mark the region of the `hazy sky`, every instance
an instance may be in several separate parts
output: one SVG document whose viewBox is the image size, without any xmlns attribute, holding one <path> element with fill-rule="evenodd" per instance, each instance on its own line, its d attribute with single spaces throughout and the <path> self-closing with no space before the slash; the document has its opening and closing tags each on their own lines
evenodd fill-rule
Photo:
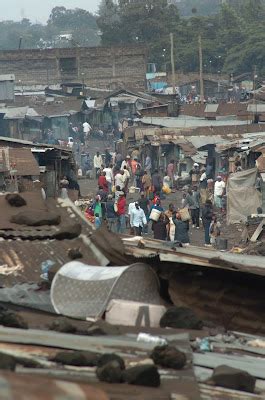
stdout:
<svg viewBox="0 0 265 400">
<path fill-rule="evenodd" d="M 92 12 L 96 11 L 101 0 L 5 0 L 1 0 L 0 2 L 4 2 L 4 5 L 2 4 L 0 20 L 19 20 L 22 18 L 28 18 L 35 22 L 46 22 L 50 13 L 53 7 L 58 6 L 64 6 L 67 8 L 82 8 Z"/>
</svg>

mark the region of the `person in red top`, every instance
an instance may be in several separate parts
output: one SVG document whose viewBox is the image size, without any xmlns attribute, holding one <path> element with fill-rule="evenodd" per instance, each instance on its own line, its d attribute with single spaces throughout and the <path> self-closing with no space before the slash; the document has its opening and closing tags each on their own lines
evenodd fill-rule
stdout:
<svg viewBox="0 0 265 400">
<path fill-rule="evenodd" d="M 117 212 L 118 216 L 117 227 L 117 232 L 121 234 L 123 234 L 125 231 L 126 224 L 125 220 L 126 208 L 126 201 L 125 194 L 122 192 L 119 197 L 117 204 Z"/>
<path fill-rule="evenodd" d="M 101 186 L 103 188 L 104 192 L 108 193 L 108 183 L 106 179 L 106 172 L 101 172 L 101 173 L 98 179 L 98 186 Z"/>
</svg>

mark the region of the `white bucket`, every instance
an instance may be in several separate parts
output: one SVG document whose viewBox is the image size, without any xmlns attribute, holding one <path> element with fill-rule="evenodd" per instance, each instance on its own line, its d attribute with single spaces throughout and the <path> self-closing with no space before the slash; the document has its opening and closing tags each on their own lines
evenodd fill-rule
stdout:
<svg viewBox="0 0 265 400">
<path fill-rule="evenodd" d="M 156 209 L 152 209 L 150 216 L 150 218 L 151 220 L 156 222 L 158 221 L 161 214 L 161 211 L 160 211 Z"/>
</svg>

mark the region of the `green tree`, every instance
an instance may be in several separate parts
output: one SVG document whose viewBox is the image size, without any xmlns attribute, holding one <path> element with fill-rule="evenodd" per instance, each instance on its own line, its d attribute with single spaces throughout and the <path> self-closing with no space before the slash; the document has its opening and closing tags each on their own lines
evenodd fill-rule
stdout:
<svg viewBox="0 0 265 400">
<path fill-rule="evenodd" d="M 117 4 L 105 0 L 101 5 L 99 10 L 98 25 L 102 32 L 102 44 L 106 45 L 114 43 L 119 44 L 124 44 L 128 43 L 132 44 L 138 43 L 147 44 L 149 51 L 149 56 L 150 62 L 155 62 L 161 65 L 164 61 L 165 52 L 169 47 L 169 32 L 177 33 L 177 26 L 180 20 L 178 10 L 176 6 L 168 3 L 167 0 L 118 0 Z"/>
<path fill-rule="evenodd" d="M 101 42 L 98 33 L 98 29 L 95 16 L 89 12 L 85 10 L 79 8 L 71 9 L 67 9 L 64 7 L 55 7 L 52 11 L 47 22 L 47 26 L 48 38 L 51 39 L 56 35 L 66 32 L 73 34 L 73 43 L 83 46 L 97 45 Z"/>
</svg>

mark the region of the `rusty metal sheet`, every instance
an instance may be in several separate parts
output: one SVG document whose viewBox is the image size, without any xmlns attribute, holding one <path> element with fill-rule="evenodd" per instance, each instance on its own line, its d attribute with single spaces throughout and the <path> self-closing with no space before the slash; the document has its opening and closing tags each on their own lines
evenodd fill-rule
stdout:
<svg viewBox="0 0 265 400">
<path fill-rule="evenodd" d="M 35 282 L 36 283 L 40 281 L 40 276 L 42 272 L 41 266 L 43 262 L 49 260 L 54 263 L 54 267 L 59 268 L 72 259 L 68 256 L 69 249 L 80 249 L 81 254 L 83 255 L 82 260 L 84 262 L 91 265 L 98 265 L 98 261 L 91 250 L 90 247 L 85 244 L 81 237 L 71 240 L 66 240 L 60 241 L 52 240 L 38 241 L 40 240 L 30 241 L 4 241 L 0 242 L 0 278 L 2 285 L 9 286 L 9 287 L 19 283 Z"/>
<path fill-rule="evenodd" d="M 161 261 L 174 263 L 175 265 L 182 264 L 212 268 L 216 268 L 234 271 L 235 272 L 241 272 L 264 276 L 265 276 L 264 256 L 255 256 L 243 254 L 237 254 L 221 252 L 213 249 L 207 249 L 195 246 L 190 246 L 187 248 L 174 248 L 173 244 L 169 244 L 156 240 L 143 238 L 131 237 L 132 238 L 123 237 L 123 242 L 125 246 L 125 250 L 126 254 L 139 258 L 151 258 L 157 256 L 159 257 Z"/>
<path fill-rule="evenodd" d="M 45 375 L 67 380 L 88 382 L 101 388 L 109 395 L 111 399 L 124 399 L 124 393 L 126 393 L 126 400 L 167 400 L 171 398 L 183 398 L 193 400 L 200 400 L 199 388 L 192 367 L 192 354 L 188 334 L 171 334 L 171 331 L 164 329 L 162 336 L 168 339 L 170 343 L 185 352 L 188 360 L 186 366 L 183 370 L 159 369 L 161 380 L 161 386 L 155 389 L 151 388 L 139 387 L 125 384 L 109 385 L 98 381 L 95 374 L 95 368 L 64 367 L 60 365 L 55 364 L 51 367 L 43 369 L 37 369 L 19 368 L 19 372 L 29 376 Z M 95 337 L 87 337 L 83 336 L 62 334 L 54 332 L 36 331 L 30 330 L 24 333 L 20 330 L 0 328 L 0 340 L 2 341 L 3 337 L 1 332 L 9 332 L 9 336 L 6 336 L 7 347 L 7 351 L 15 354 L 28 355 L 32 355 L 35 360 L 37 356 L 43 359 L 50 356 L 62 346 L 67 349 L 76 349 L 92 351 L 103 353 L 115 352 L 124 358 L 127 367 L 135 365 L 148 359 L 150 352 L 154 346 L 149 343 L 136 341 L 136 335 L 112 337 L 111 336 Z M 14 339 L 17 342 L 39 342 L 39 344 L 25 346 L 20 344 L 16 345 L 10 344 Z M 45 343 L 53 346 L 53 348 L 43 347 Z M 1 343 L 0 350 L 3 345 Z"/>
<path fill-rule="evenodd" d="M 40 170 L 37 162 L 31 151 L 31 149 L 21 148 L 10 148 L 9 151 L 9 168 L 14 169 L 17 171 L 16 175 L 23 176 L 39 176 L 40 174 Z M 11 166 L 12 164 L 16 166 L 12 167 Z"/>
<path fill-rule="evenodd" d="M 0 375 L 0 395 L 2 400 L 59 400 L 57 399 L 64 400 L 109 400 L 109 396 L 100 389 L 83 383 L 77 383 L 44 377 L 34 376 L 34 379 L 25 379 L 25 375 L 16 373 L 6 372 L 2 372 Z"/>
</svg>

